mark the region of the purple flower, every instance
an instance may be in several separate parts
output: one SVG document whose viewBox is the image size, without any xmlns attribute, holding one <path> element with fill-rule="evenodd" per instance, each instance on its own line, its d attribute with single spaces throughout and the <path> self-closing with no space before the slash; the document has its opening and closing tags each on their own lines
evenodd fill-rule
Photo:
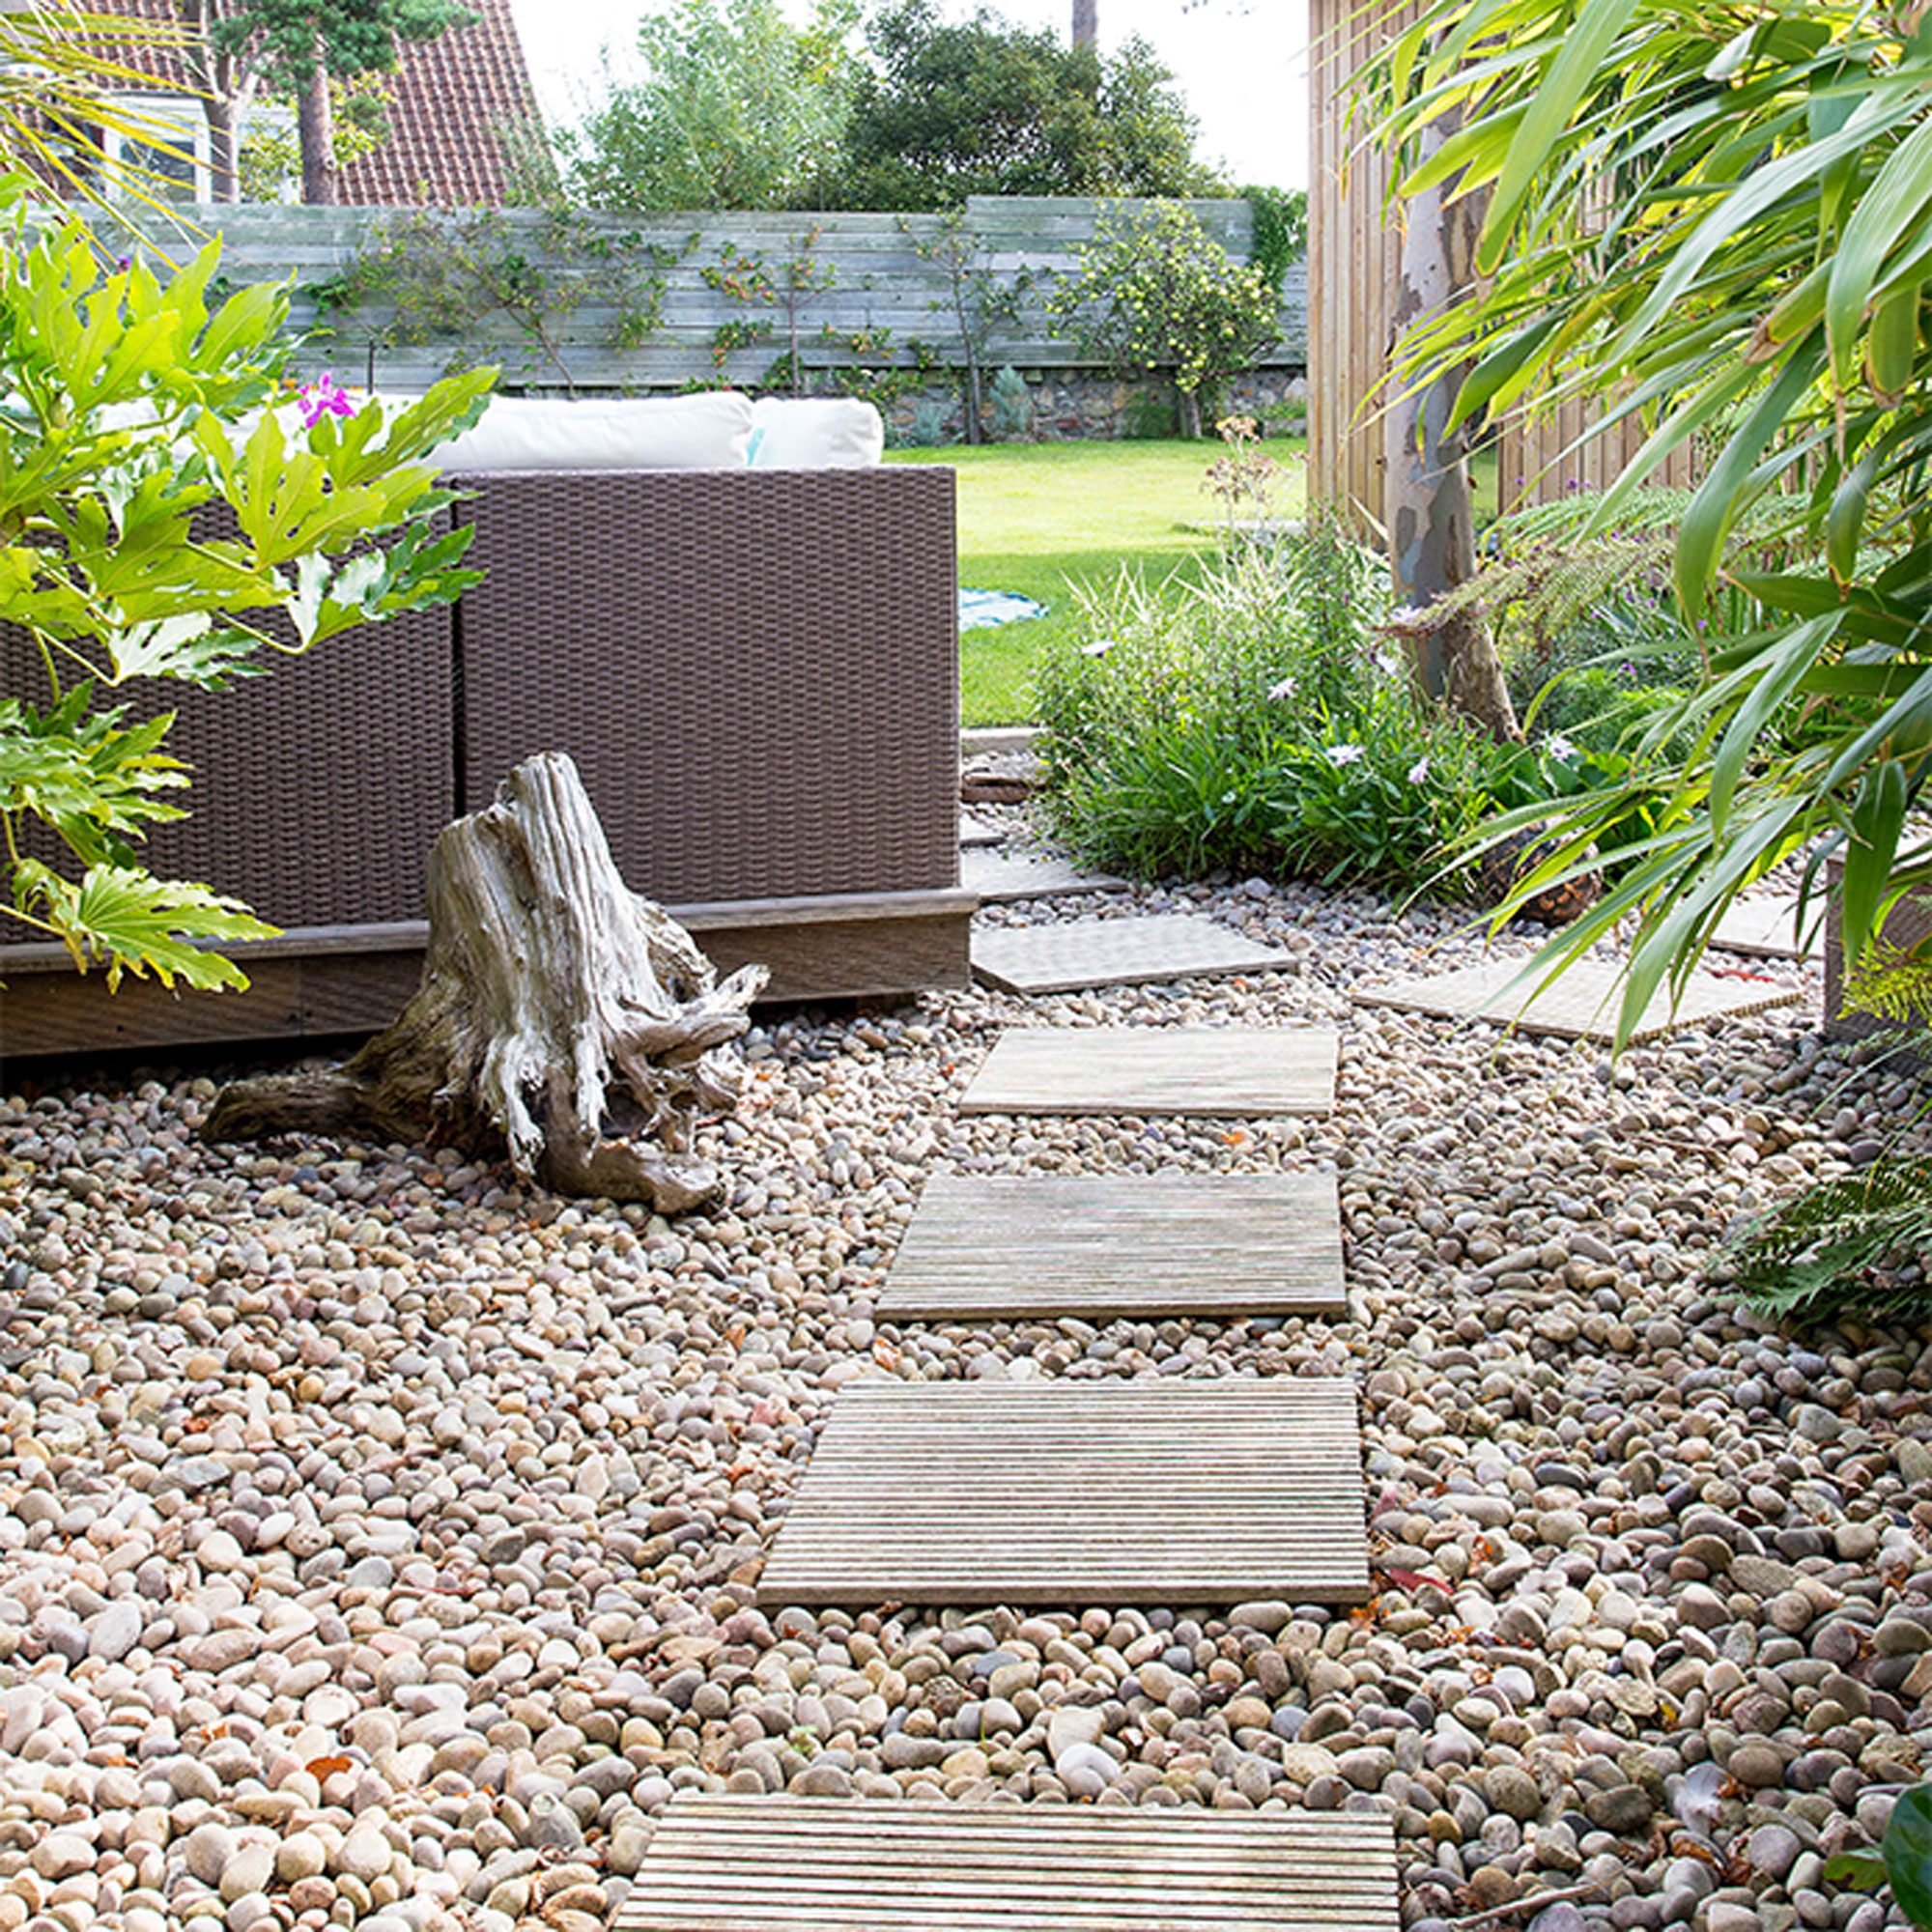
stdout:
<svg viewBox="0 0 1932 1932">
<path fill-rule="evenodd" d="M 1425 755 L 1410 768 L 1407 777 L 1410 784 L 1420 784 L 1426 781 L 1429 776 L 1430 767 L 1429 758 Z"/>
<path fill-rule="evenodd" d="M 1325 748 L 1325 755 L 1332 764 L 1339 767 L 1359 761 L 1366 755 L 1366 748 L 1359 744 L 1339 744 Z"/>
<path fill-rule="evenodd" d="M 312 428 L 326 413 L 346 418 L 356 414 L 356 407 L 343 388 L 335 383 L 331 372 L 326 372 L 322 377 L 302 389 L 297 399 L 304 426 Z"/>
<path fill-rule="evenodd" d="M 123 254 L 115 257 L 115 265 L 118 271 L 127 271 L 132 267 L 132 256 Z"/>
<path fill-rule="evenodd" d="M 1295 685 L 1293 677 L 1285 677 L 1269 687 L 1266 693 L 1266 699 L 1271 702 L 1282 702 L 1291 701 L 1295 696 Z"/>
</svg>

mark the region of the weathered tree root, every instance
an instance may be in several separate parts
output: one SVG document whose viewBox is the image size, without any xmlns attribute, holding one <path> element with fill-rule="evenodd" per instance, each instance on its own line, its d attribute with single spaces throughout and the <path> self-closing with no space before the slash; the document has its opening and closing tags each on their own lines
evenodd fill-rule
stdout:
<svg viewBox="0 0 1932 1932">
<path fill-rule="evenodd" d="M 454 1146 L 478 1158 L 508 1158 L 518 1176 L 562 1193 L 648 1202 L 661 1212 L 678 1211 L 717 1198 L 722 1177 L 688 1151 L 696 1122 L 732 1109 L 741 1068 L 720 1050 L 744 1033 L 767 969 L 747 966 L 720 984 L 693 939 L 658 906 L 625 887 L 571 759 L 547 753 L 516 768 L 486 810 L 455 821 L 439 836 L 428 862 L 429 939 L 421 985 L 398 1019 L 337 1070 L 238 1082 L 220 1094 L 201 1132 L 212 1142 L 304 1133 Z"/>
</svg>

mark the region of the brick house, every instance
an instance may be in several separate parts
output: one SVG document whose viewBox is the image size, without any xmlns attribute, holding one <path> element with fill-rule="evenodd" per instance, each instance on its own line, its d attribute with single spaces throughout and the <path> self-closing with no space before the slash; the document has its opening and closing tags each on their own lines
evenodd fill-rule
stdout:
<svg viewBox="0 0 1932 1932">
<path fill-rule="evenodd" d="M 397 68 L 387 74 L 386 136 L 379 146 L 341 170 L 337 200 L 351 206 L 501 206 L 507 197 L 510 171 L 503 134 L 539 122 L 539 108 L 509 0 L 462 0 L 476 22 L 425 43 L 399 42 Z M 183 200 L 211 199 L 209 127 L 186 64 L 179 54 L 163 49 L 124 50 L 123 59 L 156 75 L 154 93 L 128 93 L 127 99 L 171 130 L 174 156 L 143 155 L 142 162 L 178 181 Z M 171 21 L 178 16 L 170 0 L 120 0 L 121 11 L 135 16 Z"/>
</svg>

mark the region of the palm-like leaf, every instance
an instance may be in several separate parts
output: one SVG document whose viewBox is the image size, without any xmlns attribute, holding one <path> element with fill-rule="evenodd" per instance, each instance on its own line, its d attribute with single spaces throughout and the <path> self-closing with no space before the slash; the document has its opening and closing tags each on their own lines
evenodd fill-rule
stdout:
<svg viewBox="0 0 1932 1932">
<path fill-rule="evenodd" d="M 1401 346 L 1394 379 L 1406 386 L 1472 362 L 1459 412 L 1594 397 L 1605 423 L 1637 416 L 1648 439 L 1598 505 L 1589 532 L 1610 528 L 1665 457 L 1690 442 L 1703 453 L 1703 480 L 1684 512 L 1674 550 L 1676 590 L 1693 620 L 1727 573 L 1761 600 L 1765 622 L 1719 642 L 1704 684 L 1654 724 L 1655 746 L 1691 744 L 1680 771 L 1635 781 L 1658 836 L 1596 914 L 1560 940 L 1546 963 L 1556 968 L 1632 916 L 1638 922 L 1621 1026 L 1626 1035 L 1659 984 L 1683 982 L 1731 897 L 1797 851 L 1844 850 L 1846 953 L 1856 959 L 1894 900 L 1932 870 L 1904 836 L 1932 764 L 1932 517 L 1923 481 L 1932 463 L 1932 370 L 1920 296 L 1932 271 L 1932 29 L 1861 0 L 1690 5 L 1684 0 L 1432 0 L 1367 76 L 1386 139 L 1413 157 L 1423 128 L 1454 111 L 1460 131 L 1402 184 L 1490 195 L 1478 258 L 1490 278 L 1438 310 Z M 1567 834 L 1540 874 L 1577 866 L 1595 829 L 1631 810 L 1630 795 L 1567 808 Z M 1770 572 L 1739 569 L 1734 543 L 1747 526 L 1777 537 L 1780 560 Z"/>
</svg>

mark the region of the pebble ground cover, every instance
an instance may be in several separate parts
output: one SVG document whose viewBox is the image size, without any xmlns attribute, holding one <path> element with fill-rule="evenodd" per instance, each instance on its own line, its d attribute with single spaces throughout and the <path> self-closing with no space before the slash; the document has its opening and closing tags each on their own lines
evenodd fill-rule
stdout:
<svg viewBox="0 0 1932 1932">
<path fill-rule="evenodd" d="M 752 1038 L 747 1101 L 710 1142 L 736 1180 L 729 1208 L 679 1220 L 527 1194 L 448 1153 L 346 1145 L 209 1150 L 194 1139 L 211 1080 L 170 1069 L 26 1089 L 0 1100 L 0 1928 L 362 1927 L 368 1932 L 602 1927 L 635 1882 L 657 1815 L 678 1788 L 1128 1805 L 1381 1809 L 1396 1823 L 1404 1919 L 1417 1929 L 1522 1901 L 1519 1924 L 1877 1930 L 1888 1907 L 1824 1882 L 1826 1858 L 1877 1837 L 1897 1790 L 1921 1776 L 1932 1691 L 1932 1335 L 1906 1329 L 1784 1333 L 1740 1313 L 1699 1274 L 1733 1217 L 1796 1181 L 1862 1160 L 1915 1103 L 1910 1082 L 1817 1037 L 1817 1001 L 1638 1049 L 1623 1058 L 1350 1005 L 1353 983 L 1466 960 L 1476 944 L 1449 913 L 1261 883 L 996 909 L 1004 922 L 1185 905 L 1284 946 L 1293 966 L 1263 978 L 1018 1001 L 973 991 L 885 1011 L 777 1018 Z M 1042 1611 L 753 1608 L 756 1571 L 838 1387 L 851 1378 L 1245 1377 L 1321 1373 L 1358 1379 L 1378 1597 L 1354 1614 L 1283 1603 Z M 1336 1170 L 1354 1297 L 1349 1321 L 894 1328 L 873 1306 L 924 1175 L 941 1165 L 981 1172 Z M 1344 1030 L 1337 1113 L 1315 1122 L 958 1120 L 952 1105 L 1003 1025 L 1295 1023 Z"/>
</svg>

